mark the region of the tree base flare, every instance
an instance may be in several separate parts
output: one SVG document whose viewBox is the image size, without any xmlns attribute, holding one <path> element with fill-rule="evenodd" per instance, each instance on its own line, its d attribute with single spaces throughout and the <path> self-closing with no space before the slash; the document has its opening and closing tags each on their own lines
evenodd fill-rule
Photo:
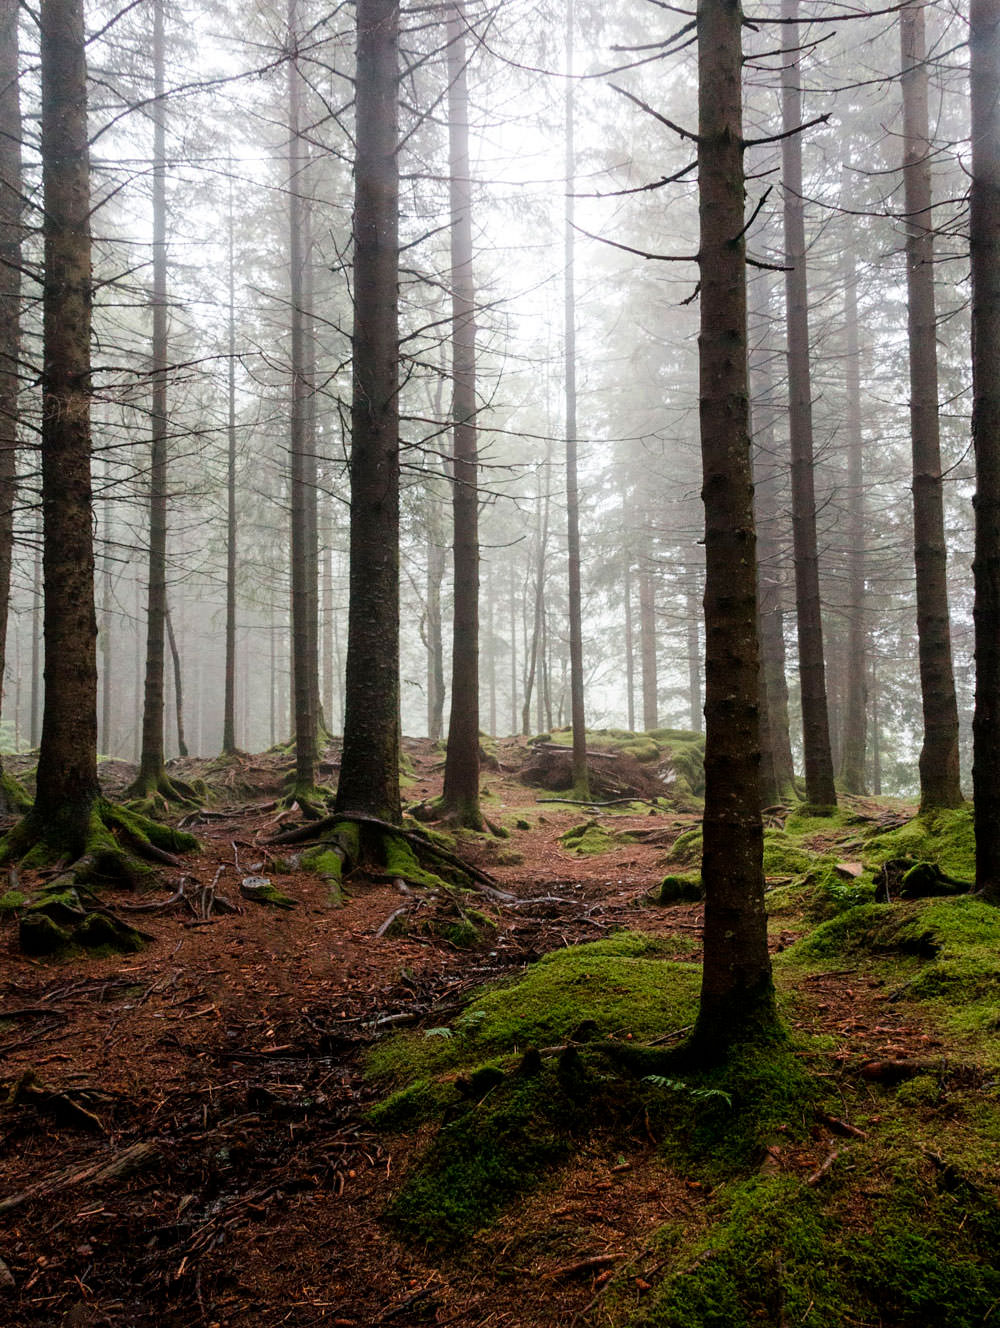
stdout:
<svg viewBox="0 0 1000 1328">
<path fill-rule="evenodd" d="M 193 836 L 144 817 L 131 810 L 101 799 L 86 814 L 68 815 L 60 822 L 45 822 L 32 810 L 0 840 L 0 863 L 15 864 L 22 870 L 59 869 L 30 899 L 19 921 L 19 942 L 25 954 L 53 955 L 71 946 L 132 952 L 141 948 L 148 936 L 123 922 L 99 903 L 92 887 L 114 883 L 134 889 L 155 880 L 157 873 L 151 862 L 182 867 L 174 852 L 194 850 L 200 846 Z"/>
</svg>

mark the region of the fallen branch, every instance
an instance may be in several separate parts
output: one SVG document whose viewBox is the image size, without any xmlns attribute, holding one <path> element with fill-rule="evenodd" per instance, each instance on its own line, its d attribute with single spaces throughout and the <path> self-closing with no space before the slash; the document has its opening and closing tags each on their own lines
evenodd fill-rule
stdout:
<svg viewBox="0 0 1000 1328">
<path fill-rule="evenodd" d="M 590 1256 L 570 1264 L 559 1267 L 546 1274 L 547 1278 L 551 1280 L 560 1280 L 615 1264 L 625 1256 L 619 1254 L 605 1254 Z"/>
<path fill-rule="evenodd" d="M 11 1211 L 33 1198 L 49 1195 L 76 1188 L 95 1188 L 101 1185 L 117 1183 L 154 1166 L 162 1156 L 157 1144 L 139 1142 L 114 1155 L 79 1169 L 67 1168 L 46 1177 L 26 1189 L 0 1201 L 0 1214 Z"/>
<path fill-rule="evenodd" d="M 843 1150 L 839 1148 L 833 1148 L 821 1166 L 806 1179 L 805 1184 L 812 1187 L 818 1184 L 829 1172 Z"/>
</svg>

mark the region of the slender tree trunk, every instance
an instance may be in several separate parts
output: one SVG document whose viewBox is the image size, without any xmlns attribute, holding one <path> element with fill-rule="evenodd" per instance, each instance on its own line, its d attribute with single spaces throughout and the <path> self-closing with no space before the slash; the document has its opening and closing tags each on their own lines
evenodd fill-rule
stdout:
<svg viewBox="0 0 1000 1328">
<path fill-rule="evenodd" d="M 320 522 L 320 536 L 322 563 L 321 599 L 323 658 L 322 695 L 325 714 L 328 718 L 328 725 L 335 725 L 340 728 L 334 693 L 334 615 L 333 592 L 333 525 L 329 498 L 322 502 Z"/>
<path fill-rule="evenodd" d="M 33 822 L 47 839 L 60 841 L 72 855 L 83 851 L 99 789 L 97 775 L 97 688 L 90 418 L 90 339 L 92 289 L 90 239 L 90 199 L 84 18 L 81 0 L 41 0 L 40 17 L 45 273 L 43 296 L 44 354 L 42 436 L 42 502 L 44 521 L 44 621 L 46 688 Z"/>
<path fill-rule="evenodd" d="M 498 721 L 497 708 L 496 625 L 495 621 L 496 611 L 494 590 L 493 567 L 492 563 L 487 563 L 487 584 L 486 588 L 487 602 L 488 673 L 489 719 L 489 734 L 493 737 L 497 736 Z"/>
<path fill-rule="evenodd" d="M 176 640 L 169 608 L 165 615 L 165 624 L 173 666 L 174 694 L 178 751 L 179 757 L 187 757 L 189 753 L 185 737 L 184 724 L 184 699 L 181 657 Z"/>
<path fill-rule="evenodd" d="M 510 620 L 510 675 L 511 735 L 520 732 L 519 725 L 518 668 L 517 635 L 517 609 L 518 605 L 517 584 L 513 560 L 510 564 L 510 596 L 509 600 Z"/>
<path fill-rule="evenodd" d="M 31 676 L 29 742 L 32 750 L 38 749 L 40 740 L 43 697 L 44 691 L 42 643 L 43 595 L 43 551 L 44 541 L 43 518 L 41 511 L 38 515 L 36 543 L 33 564 L 32 603 L 31 616 Z"/>
<path fill-rule="evenodd" d="M 773 781 L 762 794 L 767 806 L 794 794 L 794 769 L 789 729 L 784 622 L 785 581 L 782 566 L 782 549 L 778 533 L 779 513 L 778 488 L 780 479 L 775 432 L 776 411 L 769 349 L 758 342 L 751 350 L 749 362 L 753 385 L 754 491 L 757 544 L 758 600 L 761 661 L 762 721 L 762 749 L 767 752 Z M 751 287 L 760 293 L 761 305 L 754 310 L 761 335 L 768 322 L 771 303 L 768 285 L 762 278 Z"/>
<path fill-rule="evenodd" d="M 356 141 L 354 232 L 354 299 L 350 593 L 343 753 L 336 809 L 365 812 L 393 822 L 400 820 L 399 763 L 399 441 L 397 385 L 398 347 L 398 163 L 397 159 L 398 7 L 396 0 L 357 0 Z"/>
<path fill-rule="evenodd" d="M 872 769 L 871 784 L 873 796 L 878 797 L 882 795 L 880 694 L 877 658 L 873 655 L 871 661 L 871 685 L 870 689 L 872 708 L 871 720 L 872 728 Z"/>
<path fill-rule="evenodd" d="M 627 719 L 627 730 L 632 733 L 635 729 L 634 635 L 633 628 L 631 570 L 631 555 L 626 543 L 623 553 L 624 642 L 625 662 Z"/>
<path fill-rule="evenodd" d="M 442 624 L 441 592 L 446 568 L 446 550 L 443 533 L 438 495 L 429 491 L 427 495 L 427 569 L 425 607 L 427 670 L 428 735 L 435 743 L 441 739 L 443 731 L 443 713 L 446 694 Z"/>
<path fill-rule="evenodd" d="M 115 741 L 112 719 L 112 685 L 113 663 L 112 632 L 113 628 L 112 607 L 113 582 L 111 556 L 111 542 L 112 528 L 111 515 L 112 505 L 109 497 L 104 500 L 104 551 L 102 561 L 102 596 L 100 638 L 102 656 L 101 665 L 101 733 L 99 750 L 106 755 L 114 755 Z"/>
<path fill-rule="evenodd" d="M 827 705 L 817 547 L 809 344 L 808 300 L 802 180 L 801 137 L 797 130 L 802 120 L 798 10 L 798 0 L 782 0 L 782 42 L 786 52 L 782 64 L 783 168 L 789 397 L 789 421 L 791 440 L 792 502 L 800 681 L 803 722 L 803 741 L 807 801 L 817 807 L 833 807 L 836 802 Z"/>
<path fill-rule="evenodd" d="M 701 653 L 699 627 L 699 599 L 696 587 L 688 585 L 685 594 L 686 636 L 690 727 L 693 732 L 700 733 L 702 729 L 702 719 Z M 688 576 L 693 575 L 693 569 L 689 569 Z"/>
<path fill-rule="evenodd" d="M 970 0 L 970 58 L 972 133 L 972 166 L 970 196 L 970 234 L 972 289 L 973 406 L 972 431 L 976 462 L 974 589 L 975 593 L 976 698 L 973 725 L 973 772 L 977 888 L 992 902 L 1000 905 L 1000 0 Z"/>
<path fill-rule="evenodd" d="M 317 355 L 314 315 L 314 279 L 312 221 L 312 200 L 302 196 L 308 182 L 309 152 L 307 146 L 303 152 L 303 161 L 297 193 L 301 203 L 302 243 L 303 356 L 302 371 L 305 387 L 304 415 L 303 500 L 305 519 L 305 559 L 307 660 L 310 694 L 310 710 L 313 717 L 314 750 L 317 760 L 320 733 L 325 746 L 327 730 L 320 691 L 319 572 L 319 506 L 318 502 L 319 482 L 316 373 Z"/>
<path fill-rule="evenodd" d="M 287 66 L 288 116 L 289 120 L 288 167 L 291 390 L 289 417 L 291 534 L 291 663 L 296 759 L 295 784 L 302 793 L 315 786 L 317 748 L 311 655 L 314 637 L 309 628 L 312 597 L 310 591 L 310 496 L 307 424 L 309 389 L 306 367 L 306 325 L 304 285 L 304 203 L 302 195 L 305 154 L 301 137 L 301 78 L 298 68 L 298 0 L 288 0 L 287 20 L 290 57 Z"/>
<path fill-rule="evenodd" d="M 868 659 L 866 617 L 866 524 L 864 482 L 864 447 L 862 421 L 856 263 L 853 244 L 848 242 L 843 254 L 845 301 L 847 431 L 847 499 L 849 507 L 847 573 L 848 586 L 846 683 L 840 777 L 844 790 L 854 795 L 866 792 L 865 763 L 867 743 L 867 683 Z"/>
<path fill-rule="evenodd" d="M 238 545 L 236 496 L 237 432 L 236 427 L 236 325 L 235 302 L 235 243 L 233 163 L 230 158 L 229 168 L 228 225 L 228 373 L 227 462 L 227 523 L 226 546 L 227 553 L 224 687 L 222 754 L 231 756 L 237 751 L 236 728 L 236 681 L 237 583 Z"/>
<path fill-rule="evenodd" d="M 700 410 L 705 518 L 706 740 L 702 873 L 706 895 L 701 1001 L 692 1043 L 708 1059 L 721 1059 L 731 1044 L 766 1034 L 777 1023 L 768 951 L 762 858 L 763 840 L 759 780 L 757 600 L 749 421 L 741 87 L 741 8 L 737 0 L 698 0 L 699 91 L 699 180 L 701 305 L 700 352 Z"/>
<path fill-rule="evenodd" d="M 0 689 L 6 668 L 7 638 L 14 537 L 14 511 L 16 480 L 16 456 L 19 407 L 20 350 L 21 248 L 24 233 L 21 170 L 22 127 L 19 94 L 18 4 L 13 0 L 0 0 Z"/>
<path fill-rule="evenodd" d="M 584 684 L 578 470 L 576 360 L 575 237 L 575 173 L 573 43 L 574 17 L 573 0 L 567 0 L 566 21 L 565 158 L 566 187 L 564 225 L 565 283 L 564 292 L 566 469 L 567 503 L 568 597 L 573 790 L 576 797 L 589 798 L 589 778 L 587 766 Z"/>
<path fill-rule="evenodd" d="M 526 645 L 525 671 L 522 706 L 521 731 L 525 736 L 531 732 L 530 721 L 532 695 L 537 673 L 540 693 L 542 665 L 540 661 L 545 602 L 545 583 L 546 557 L 550 509 L 550 481 L 549 458 L 547 454 L 544 468 L 545 476 L 545 491 L 543 495 L 539 478 L 538 504 L 536 526 L 536 556 L 533 609 L 533 621 L 530 645 Z M 538 732 L 544 729 L 544 719 L 539 715 Z"/>
<path fill-rule="evenodd" d="M 639 567 L 639 607 L 643 727 L 646 731 L 655 730 L 658 726 L 657 634 L 656 627 L 655 583 L 648 553 Z"/>
<path fill-rule="evenodd" d="M 151 109 L 153 125 L 153 238 L 151 455 L 149 485 L 149 546 L 146 633 L 146 659 L 140 767 L 134 791 L 141 796 L 155 790 L 164 773 L 164 690 L 167 520 L 167 370 L 168 348 L 167 307 L 166 171 L 164 81 L 165 58 L 163 0 L 153 0 L 153 24 L 154 99 Z"/>
<path fill-rule="evenodd" d="M 476 419 L 476 337 L 465 29 L 464 5 L 458 0 L 449 7 L 447 23 L 448 115 L 450 159 L 450 211 L 452 312 L 454 601 L 451 703 L 442 804 L 447 816 L 464 826 L 475 829 L 483 827 L 479 804 L 479 628 L 478 447 Z"/>
<path fill-rule="evenodd" d="M 932 196 L 923 0 L 912 0 L 900 12 L 904 133 L 903 173 L 905 193 L 911 431 L 913 471 L 914 539 L 918 642 L 924 727 L 924 738 L 919 761 L 922 809 L 959 806 L 962 801 L 959 771 L 959 723 L 953 671 L 948 598 L 940 444 Z"/>
</svg>

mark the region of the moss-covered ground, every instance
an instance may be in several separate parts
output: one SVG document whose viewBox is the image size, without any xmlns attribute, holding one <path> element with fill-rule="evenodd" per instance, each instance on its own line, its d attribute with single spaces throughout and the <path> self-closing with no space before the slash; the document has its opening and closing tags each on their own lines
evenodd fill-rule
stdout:
<svg viewBox="0 0 1000 1328">
<path fill-rule="evenodd" d="M 510 981 L 482 989 L 445 1025 L 385 1040 L 370 1054 L 367 1072 L 383 1093 L 370 1122 L 389 1136 L 419 1133 L 423 1141 L 384 1218 L 406 1240 L 454 1261 L 473 1245 L 481 1254 L 501 1213 L 542 1187 L 556 1212 L 569 1158 L 618 1152 L 622 1171 L 640 1151 L 666 1193 L 679 1184 L 699 1195 L 645 1233 L 642 1250 L 597 1279 L 585 1322 L 617 1328 L 742 1328 L 761 1323 L 971 1328 L 1000 1310 L 1000 913 L 971 895 L 875 903 L 874 878 L 883 861 L 903 858 L 936 864 L 951 877 L 971 876 L 971 822 L 967 812 L 946 813 L 887 829 L 847 808 L 835 817 L 795 815 L 766 835 L 765 863 L 778 933 L 775 980 L 789 1037 L 706 1075 L 679 1074 L 666 1051 L 694 1020 L 699 976 L 697 959 L 677 961 L 677 945 L 632 931 L 550 953 Z M 665 905 L 697 896 L 697 872 L 670 875 Z M 697 831 L 667 865 L 696 864 Z M 586 824 L 572 832 L 583 840 L 597 828 Z"/>
</svg>

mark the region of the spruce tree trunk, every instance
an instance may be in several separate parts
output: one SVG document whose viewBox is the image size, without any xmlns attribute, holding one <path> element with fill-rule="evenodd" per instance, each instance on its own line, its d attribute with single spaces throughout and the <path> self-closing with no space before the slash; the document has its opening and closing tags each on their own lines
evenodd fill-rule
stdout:
<svg viewBox="0 0 1000 1328">
<path fill-rule="evenodd" d="M 187 757 L 189 753 L 185 735 L 184 720 L 184 699 L 182 662 L 173 627 L 172 619 L 168 608 L 164 618 L 169 648 L 171 655 L 173 670 L 175 712 L 178 753 L 179 757 Z"/>
<path fill-rule="evenodd" d="M 959 723 L 952 662 L 940 446 L 931 165 L 923 0 L 914 0 L 900 11 L 902 86 L 904 121 L 903 172 L 905 195 L 909 358 L 917 624 L 924 734 L 919 763 L 922 809 L 958 806 L 963 802 L 959 774 Z"/>
<path fill-rule="evenodd" d="M 228 376 L 227 454 L 226 603 L 223 724 L 222 753 L 229 756 L 237 751 L 236 726 L 236 621 L 237 616 L 236 585 L 238 554 L 236 487 L 237 436 L 236 429 L 236 333 L 235 300 L 235 233 L 233 198 L 233 164 L 230 158 L 229 168 L 230 172 L 228 206 Z"/>
<path fill-rule="evenodd" d="M 163 0 L 153 0 L 153 25 L 154 100 L 151 107 L 153 128 L 152 201 L 153 227 L 152 261 L 153 273 L 152 311 L 151 452 L 149 483 L 149 548 L 146 629 L 146 657 L 141 747 L 136 792 L 150 792 L 158 785 L 164 770 L 164 691 L 167 517 L 167 361 L 168 355 L 165 126 L 164 85 L 164 31 Z"/>
<path fill-rule="evenodd" d="M 658 726 L 657 632 L 656 628 L 655 581 L 648 554 L 643 557 L 639 571 L 639 616 L 643 728 L 647 731 L 655 730 Z"/>
<path fill-rule="evenodd" d="M 575 183 L 573 40 L 573 0 L 567 0 L 566 21 L 565 151 L 566 183 L 564 224 L 564 327 L 567 526 L 568 598 L 573 793 L 576 798 L 585 799 L 590 795 L 586 751 L 579 505 L 577 415 L 574 191 Z"/>
<path fill-rule="evenodd" d="M 1000 905 L 1000 0 L 970 0 L 970 51 L 972 146 L 970 204 L 973 382 L 972 434 L 976 461 L 974 588 L 975 596 L 976 693 L 973 726 L 974 753 L 973 774 L 976 845 L 976 887 L 992 902 Z"/>
<path fill-rule="evenodd" d="M 848 529 L 847 580 L 847 647 L 843 734 L 839 777 L 845 792 L 862 795 L 866 790 L 865 763 L 867 740 L 867 683 L 868 661 L 866 614 L 866 525 L 864 478 L 864 448 L 862 420 L 856 264 L 853 243 L 849 242 L 844 249 L 845 329 L 847 418 L 846 422 Z"/>
<path fill-rule="evenodd" d="M 356 143 L 354 231 L 354 305 L 349 622 L 346 672 L 344 741 L 336 810 L 365 812 L 393 822 L 400 821 L 399 760 L 399 538 L 398 318 L 397 307 L 398 259 L 398 0 L 357 0 Z"/>
<path fill-rule="evenodd" d="M 789 730 L 785 640 L 784 635 L 785 589 L 782 543 L 779 535 L 781 470 L 777 460 L 776 413 L 770 349 L 758 341 L 751 350 L 749 360 L 753 396 L 752 423 L 755 446 L 753 463 L 755 520 L 757 542 L 758 604 L 761 664 L 760 684 L 762 713 L 761 740 L 768 762 L 768 787 L 761 793 L 767 806 L 794 795 L 794 769 Z M 759 337 L 770 323 L 770 282 L 762 275 L 751 287 L 761 302 L 753 309 Z"/>
<path fill-rule="evenodd" d="M 288 167 L 291 390 L 289 411 L 290 487 L 291 533 L 290 548 L 293 720 L 296 756 L 295 781 L 298 791 L 314 788 L 317 744 L 312 661 L 316 640 L 310 626 L 315 586 L 310 589 L 310 573 L 314 566 L 310 553 L 310 496 L 315 496 L 315 485 L 311 486 L 307 418 L 309 387 L 306 369 L 306 325 L 304 279 L 304 208 L 302 194 L 305 157 L 301 135 L 301 78 L 298 68 L 298 0 L 289 0 L 287 14 L 289 51 L 288 70 Z"/>
<path fill-rule="evenodd" d="M 479 804 L 479 622 L 478 449 L 476 419 L 476 338 L 466 53 L 464 5 L 458 0 L 447 9 L 447 45 L 452 315 L 452 362 L 454 589 L 451 704 L 442 803 L 445 814 L 463 826 L 476 829 L 483 827 Z"/>
<path fill-rule="evenodd" d="M 701 440 L 705 518 L 706 740 L 702 875 L 705 889 L 704 957 L 700 1007 L 692 1039 L 695 1050 L 708 1059 L 721 1059 L 731 1044 L 763 1034 L 776 1023 L 764 904 L 763 843 L 759 778 L 757 598 L 749 421 L 741 84 L 742 65 L 741 8 L 737 0 L 700 0 L 698 7 L 699 88 L 699 179 L 701 322 L 699 338 Z"/>
<path fill-rule="evenodd" d="M 631 556 L 627 545 L 623 552 L 623 573 L 624 643 L 625 669 L 626 682 L 627 730 L 632 733 L 635 729 L 634 642 L 631 573 Z M 623 521 L 623 530 L 628 528 Z"/>
<path fill-rule="evenodd" d="M 425 609 L 425 642 L 427 658 L 427 717 L 428 735 L 435 743 L 441 739 L 443 731 L 443 715 L 446 692 L 444 665 L 441 592 L 446 568 L 446 550 L 440 517 L 440 504 L 436 493 L 427 492 L 427 563 Z"/>
<path fill-rule="evenodd" d="M 21 147 L 22 127 L 19 94 L 18 4 L 13 0 L 0 0 L 0 685 L 2 689 L 6 664 L 8 623 L 14 536 L 13 516 L 16 493 L 16 456 L 19 409 L 19 360 L 20 352 L 21 246 L 24 233 L 21 173 Z"/>
<path fill-rule="evenodd" d="M 808 803 L 818 807 L 836 806 L 826 689 L 818 563 L 809 351 L 808 299 L 802 179 L 801 136 L 796 131 L 802 120 L 798 15 L 798 0 L 782 0 L 782 44 L 785 50 L 782 67 L 783 168 L 789 399 L 793 530 L 795 557 L 796 601 L 806 794 Z"/>
<path fill-rule="evenodd" d="M 536 529 L 536 548 L 532 626 L 530 644 L 526 641 L 521 720 L 521 733 L 526 736 L 531 732 L 531 702 L 537 674 L 539 696 L 537 732 L 544 730 L 544 717 L 541 712 L 542 674 L 544 662 L 543 629 L 545 606 L 545 586 L 546 558 L 550 510 L 550 458 L 547 452 L 544 468 L 545 490 L 543 495 L 539 477 Z"/>
<path fill-rule="evenodd" d="M 42 500 L 44 523 L 44 621 L 46 686 L 35 804 L 30 819 L 51 840 L 59 840 L 72 855 L 83 851 L 93 806 L 98 796 L 96 699 L 97 691 L 90 416 L 90 341 L 92 288 L 90 238 L 90 206 L 84 18 L 81 0 L 41 0 L 40 19 L 44 217 Z"/>
<path fill-rule="evenodd" d="M 689 585 L 685 592 L 685 626 L 687 657 L 690 729 L 698 734 L 702 731 L 703 717 L 703 709 L 701 677 L 701 655 L 698 612 L 699 600 L 697 587 Z M 688 568 L 688 577 L 694 575 L 694 568 Z"/>
</svg>

